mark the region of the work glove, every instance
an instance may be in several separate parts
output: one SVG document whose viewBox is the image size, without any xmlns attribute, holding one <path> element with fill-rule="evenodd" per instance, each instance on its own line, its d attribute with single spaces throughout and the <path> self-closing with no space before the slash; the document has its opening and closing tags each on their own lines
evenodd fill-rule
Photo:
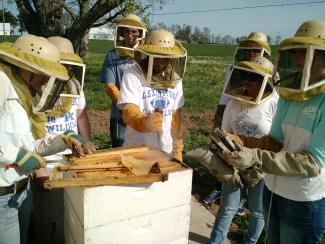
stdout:
<svg viewBox="0 0 325 244">
<path fill-rule="evenodd" d="M 183 144 L 183 139 L 176 139 L 178 140 L 173 140 L 173 146 L 172 157 L 180 161 L 184 160 L 183 159 L 182 155 L 183 147 L 184 147 Z"/>
<path fill-rule="evenodd" d="M 111 83 L 107 83 L 109 84 L 105 84 L 105 87 L 107 95 L 109 96 L 114 104 L 116 104 L 120 95 L 120 92 L 117 86 Z"/>
<path fill-rule="evenodd" d="M 173 147 L 172 156 L 177 159 L 177 160 L 182 161 L 182 153 L 184 145 L 183 144 L 183 140 L 184 130 L 182 120 L 181 109 L 179 109 L 175 111 L 172 116 L 171 127 L 171 133 L 173 140 Z"/>
<path fill-rule="evenodd" d="M 32 152 L 23 147 L 22 146 L 18 152 L 15 162 L 16 164 L 23 173 L 28 174 L 32 171 L 36 169 L 43 168 L 46 166 L 46 160 L 42 157 L 36 153 Z"/>
<path fill-rule="evenodd" d="M 216 155 L 210 151 L 209 146 L 203 146 L 205 147 L 198 148 L 188 152 L 184 154 L 190 158 L 197 160 L 204 166 L 209 169 L 210 172 L 215 176 L 218 181 L 223 182 L 227 182 L 232 184 L 238 187 L 242 187 L 244 186 L 241 180 L 237 170 L 233 167 L 227 164 L 221 159 Z"/>
<path fill-rule="evenodd" d="M 254 166 L 260 169 L 264 172 L 271 174 L 283 176 L 291 176 L 314 177 L 320 174 L 320 166 L 310 154 L 306 153 L 292 153 L 285 151 L 281 151 L 276 153 L 268 151 L 255 148 L 251 149 L 244 147 L 242 151 L 227 152 L 223 152 L 223 156 L 229 165 L 236 167 L 238 169 L 243 170 L 248 168 Z"/>
<path fill-rule="evenodd" d="M 268 135 L 259 138 L 257 137 L 253 137 L 241 136 L 235 135 L 225 131 L 226 130 L 222 130 L 228 137 L 238 145 L 241 145 L 241 147 L 254 148 L 258 148 L 264 150 L 275 152 L 279 152 L 282 148 L 283 144 L 278 142 L 276 139 Z"/>
<path fill-rule="evenodd" d="M 131 127 L 136 130 L 143 133 L 150 132 L 160 132 L 162 127 L 162 119 L 163 121 L 162 111 L 156 111 L 148 115 L 146 115 L 142 112 L 140 110 L 138 106 L 134 104 L 129 103 L 124 105 L 122 115 L 124 122 Z"/>
<path fill-rule="evenodd" d="M 77 155 L 84 156 L 86 152 L 86 154 L 91 154 L 96 151 L 96 149 L 94 145 L 88 140 L 82 136 L 81 136 L 77 134 L 73 131 L 72 130 L 68 130 L 61 134 L 61 137 L 64 142 L 69 149 L 71 149 L 74 155 Z"/>
<path fill-rule="evenodd" d="M 258 167 L 254 166 L 238 172 L 242 181 L 245 186 L 253 187 L 257 185 L 259 181 L 263 179 L 265 175 L 263 171 Z"/>
</svg>

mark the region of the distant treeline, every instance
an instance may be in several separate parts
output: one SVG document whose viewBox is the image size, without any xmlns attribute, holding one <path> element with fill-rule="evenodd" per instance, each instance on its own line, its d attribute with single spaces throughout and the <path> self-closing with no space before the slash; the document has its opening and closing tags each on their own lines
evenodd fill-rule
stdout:
<svg viewBox="0 0 325 244">
<path fill-rule="evenodd" d="M 186 48 L 189 56 L 203 56 L 226 57 L 232 57 L 238 44 L 203 44 L 187 43 L 183 43 L 185 48 Z M 89 49 L 90 53 L 99 54 L 105 54 L 114 47 L 114 42 L 109 40 L 89 40 Z M 16 40 L 17 36 L 6 36 L 6 41 L 13 42 Z M 276 51 L 277 45 L 271 45 L 272 52 L 272 56 L 274 56 Z M 4 41 L 3 38 L 0 42 Z"/>
<path fill-rule="evenodd" d="M 242 36 L 236 37 L 229 35 L 224 35 L 211 33 L 211 30 L 207 27 L 200 29 L 199 27 L 195 27 L 188 25 L 184 24 L 182 25 L 174 24 L 170 26 L 165 25 L 165 24 L 161 22 L 151 27 L 151 29 L 156 29 L 160 28 L 168 30 L 173 33 L 176 38 L 183 41 L 188 43 L 211 44 L 234 45 L 239 45 L 240 41 L 246 38 L 246 36 Z M 268 42 L 274 44 L 278 44 L 282 38 L 279 34 L 274 37 L 267 35 Z"/>
</svg>

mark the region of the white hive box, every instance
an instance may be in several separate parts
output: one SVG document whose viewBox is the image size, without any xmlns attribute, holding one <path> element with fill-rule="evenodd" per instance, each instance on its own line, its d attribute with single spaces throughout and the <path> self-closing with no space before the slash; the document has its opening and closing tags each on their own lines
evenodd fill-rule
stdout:
<svg viewBox="0 0 325 244">
<path fill-rule="evenodd" d="M 91 187 L 69 187 L 64 189 L 64 216 L 65 240 L 66 244 L 109 244 L 148 243 L 148 244 L 171 243 L 187 244 L 189 231 L 191 194 L 192 170 L 183 165 L 176 162 L 171 162 L 171 158 L 167 158 L 169 162 L 169 167 L 173 163 L 178 164 L 178 167 L 172 169 L 167 167 L 163 168 L 168 172 L 168 180 L 163 182 L 159 181 L 158 182 L 123 185 L 110 185 Z M 141 158 L 145 154 L 151 157 L 153 150 L 146 152 L 141 152 Z M 162 159 L 162 155 L 160 151 L 158 163 Z"/>
</svg>

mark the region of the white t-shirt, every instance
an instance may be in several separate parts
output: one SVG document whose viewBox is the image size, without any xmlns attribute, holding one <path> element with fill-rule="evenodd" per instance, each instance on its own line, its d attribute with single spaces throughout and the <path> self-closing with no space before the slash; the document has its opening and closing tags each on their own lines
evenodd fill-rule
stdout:
<svg viewBox="0 0 325 244">
<path fill-rule="evenodd" d="M 269 99 L 262 103 L 257 106 L 247 105 L 243 102 L 233 99 L 229 101 L 224 112 L 222 123 L 222 128 L 237 135 L 241 135 L 255 137 L 261 137 L 264 135 L 268 134 L 272 124 L 272 121 L 276 112 L 278 98 L 279 98 L 278 94 L 274 91 L 272 95 Z"/>
<path fill-rule="evenodd" d="M 24 174 L 15 167 L 6 168 L 7 165 L 15 162 L 19 149 L 23 146 L 32 151 L 34 150 L 35 142 L 32 134 L 31 125 L 27 114 L 21 103 L 17 94 L 11 82 L 5 73 L 0 68 L 0 81 L 1 85 L 0 98 L 0 186 L 9 186 L 15 182 L 27 177 L 28 176 Z"/>
<path fill-rule="evenodd" d="M 66 131 L 67 130 L 72 130 L 76 132 L 74 133 L 78 133 L 77 123 L 77 119 L 78 111 L 84 109 L 86 105 L 85 97 L 83 91 L 81 91 L 80 96 L 77 98 L 73 98 L 72 101 L 72 105 L 70 111 L 66 114 L 62 116 L 58 117 L 47 116 L 46 127 L 47 133 L 58 135 L 59 135 Z M 68 149 L 64 151 L 53 155 L 47 156 L 45 158 L 47 161 L 47 168 L 53 168 L 57 164 L 53 164 L 58 162 L 62 159 L 62 155 L 65 154 L 70 154 L 72 150 Z"/>
<path fill-rule="evenodd" d="M 184 100 L 182 82 L 178 82 L 175 88 L 161 89 L 144 86 L 142 82 L 143 77 L 138 68 L 134 67 L 123 74 L 121 85 L 121 91 L 117 106 L 121 108 L 121 104 L 130 103 L 137 105 L 142 112 L 147 115 L 153 112 L 158 108 L 163 110 L 163 118 L 162 129 L 160 133 L 154 132 L 142 133 L 135 130 L 129 126 L 126 127 L 124 145 L 126 146 L 142 144 L 148 145 L 152 148 L 161 150 L 171 154 L 173 140 L 171 134 L 171 127 L 172 113 L 184 105 Z"/>
</svg>

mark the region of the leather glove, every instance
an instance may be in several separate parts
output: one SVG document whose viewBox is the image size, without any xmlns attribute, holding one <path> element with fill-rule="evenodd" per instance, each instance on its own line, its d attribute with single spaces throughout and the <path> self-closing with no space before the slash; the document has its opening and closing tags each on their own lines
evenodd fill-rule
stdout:
<svg viewBox="0 0 325 244">
<path fill-rule="evenodd" d="M 183 139 L 177 139 L 179 140 L 174 140 L 173 142 L 173 146 L 172 157 L 173 157 L 178 160 L 181 161 L 183 160 L 182 154 L 183 148 Z"/>
<path fill-rule="evenodd" d="M 181 110 L 179 109 L 175 111 L 172 116 L 171 127 L 171 133 L 173 140 L 173 149 L 172 156 L 180 161 L 182 161 L 182 151 L 184 146 L 183 143 L 183 138 L 184 130 L 182 121 L 182 117 Z"/>
<path fill-rule="evenodd" d="M 84 156 L 86 152 L 86 154 L 91 154 L 96 151 L 96 149 L 94 145 L 89 141 L 84 138 L 84 137 L 77 134 L 74 131 L 70 130 L 69 130 L 60 135 L 62 136 L 61 137 L 69 149 L 71 149 L 74 155 L 77 155 Z"/>
<path fill-rule="evenodd" d="M 243 147 L 252 148 L 257 148 L 274 152 L 278 152 L 282 149 L 283 145 L 283 144 L 279 142 L 274 138 L 270 136 L 267 135 L 259 138 L 255 137 L 238 136 L 225 131 L 226 130 L 222 130 L 230 139 L 239 145 Z"/>
<path fill-rule="evenodd" d="M 231 166 L 227 164 L 215 154 L 213 153 L 209 150 L 209 146 L 203 146 L 205 147 L 195 149 L 184 154 L 190 158 L 195 159 L 202 163 L 206 168 L 208 168 L 211 173 L 216 177 L 218 181 L 223 182 L 228 182 L 239 187 L 243 187 L 243 182 L 242 184 L 239 174 L 238 176 L 238 171 Z"/>
<path fill-rule="evenodd" d="M 157 132 L 161 131 L 162 125 L 163 116 L 162 115 L 162 111 L 156 111 L 148 115 L 146 115 L 142 112 L 140 110 L 138 106 L 134 104 L 128 103 L 129 104 L 124 104 L 123 109 L 122 116 L 125 123 L 134 129 L 138 131 L 143 133 L 150 132 Z"/>
<path fill-rule="evenodd" d="M 46 165 L 46 160 L 42 157 L 36 153 L 29 151 L 24 147 L 21 147 L 17 155 L 15 162 L 22 172 L 29 174 L 32 170 L 38 169 L 42 167 L 43 169 Z"/>
<path fill-rule="evenodd" d="M 252 167 L 251 167 L 241 171 L 239 171 L 240 178 L 241 178 L 245 186 L 253 187 L 257 185 L 259 181 L 263 179 L 264 177 L 264 173 L 263 173 L 261 168 L 254 166 Z"/>
<path fill-rule="evenodd" d="M 277 153 L 272 152 L 255 148 L 256 149 L 250 149 L 244 147 L 242 151 L 224 152 L 223 156 L 229 164 L 241 170 L 246 169 L 252 166 L 256 166 L 266 173 L 283 176 L 291 176 L 314 177 L 320 174 L 320 166 L 310 154 L 306 153 L 292 153 L 285 151 L 281 151 Z"/>
<path fill-rule="evenodd" d="M 105 87 L 107 95 L 109 96 L 114 104 L 116 104 L 120 95 L 120 92 L 117 86 L 111 83 L 107 83 L 109 84 L 105 84 Z"/>
</svg>

